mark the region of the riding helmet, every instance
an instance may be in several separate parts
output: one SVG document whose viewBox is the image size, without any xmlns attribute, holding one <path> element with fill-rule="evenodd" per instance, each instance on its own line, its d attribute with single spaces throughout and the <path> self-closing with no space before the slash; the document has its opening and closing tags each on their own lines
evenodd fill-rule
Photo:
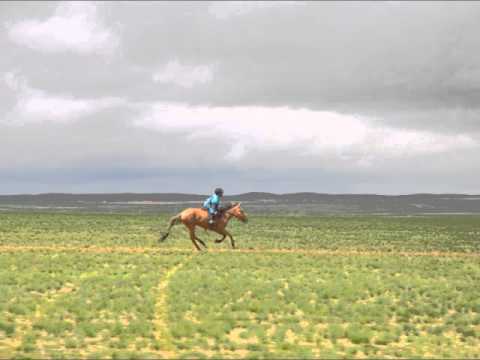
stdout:
<svg viewBox="0 0 480 360">
<path fill-rule="evenodd" d="M 214 191 L 215 194 L 219 196 L 223 196 L 224 190 L 221 188 L 216 188 Z"/>
</svg>

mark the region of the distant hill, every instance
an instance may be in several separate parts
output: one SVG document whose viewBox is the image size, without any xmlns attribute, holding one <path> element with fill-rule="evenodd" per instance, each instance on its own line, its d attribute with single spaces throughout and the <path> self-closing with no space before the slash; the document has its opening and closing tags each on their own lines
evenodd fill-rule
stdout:
<svg viewBox="0 0 480 360">
<path fill-rule="evenodd" d="M 351 194 L 332 194 L 303 192 L 299 193 L 277 194 L 262 192 L 252 192 L 224 197 L 226 201 L 242 201 L 247 211 L 254 212 L 277 213 L 343 213 L 348 214 L 369 213 L 392 214 L 467 213 L 480 213 L 480 195 L 454 194 L 421 194 L 399 195 Z M 104 194 L 79 194 L 47 193 L 32 195 L 0 195 L 0 211 L 88 211 L 111 212 L 174 212 L 186 207 L 198 207 L 208 194 L 160 193 L 126 193 Z"/>
</svg>

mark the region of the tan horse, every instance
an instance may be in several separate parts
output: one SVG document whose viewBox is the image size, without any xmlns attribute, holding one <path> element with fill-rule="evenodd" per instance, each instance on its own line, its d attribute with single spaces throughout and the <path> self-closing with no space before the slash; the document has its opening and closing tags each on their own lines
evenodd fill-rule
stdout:
<svg viewBox="0 0 480 360">
<path fill-rule="evenodd" d="M 245 223 L 248 221 L 246 213 L 240 208 L 241 203 L 236 203 L 220 211 L 215 218 L 215 222 L 212 226 L 208 224 L 208 214 L 207 210 L 199 208 L 189 208 L 184 210 L 170 219 L 168 228 L 166 233 L 162 235 L 159 241 L 162 242 L 166 240 L 172 227 L 177 224 L 182 223 L 187 227 L 192 241 L 197 250 L 201 250 L 198 245 L 197 241 L 206 248 L 206 243 L 196 236 L 195 231 L 196 226 L 209 230 L 215 231 L 223 237 L 214 241 L 217 243 L 222 243 L 227 235 L 230 239 L 232 248 L 235 248 L 235 243 L 233 237 L 226 229 L 226 227 L 231 218 L 235 217 Z"/>
</svg>

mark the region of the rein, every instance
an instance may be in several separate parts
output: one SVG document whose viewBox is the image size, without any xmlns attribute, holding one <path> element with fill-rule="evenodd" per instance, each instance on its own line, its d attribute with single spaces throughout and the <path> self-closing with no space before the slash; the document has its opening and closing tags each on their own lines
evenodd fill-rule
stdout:
<svg viewBox="0 0 480 360">
<path fill-rule="evenodd" d="M 227 210 L 225 210 L 224 214 L 226 215 L 227 219 L 228 220 L 229 220 L 233 217 L 237 219 L 239 219 L 238 216 L 237 216 L 230 211 L 236 206 L 232 206 Z"/>
</svg>

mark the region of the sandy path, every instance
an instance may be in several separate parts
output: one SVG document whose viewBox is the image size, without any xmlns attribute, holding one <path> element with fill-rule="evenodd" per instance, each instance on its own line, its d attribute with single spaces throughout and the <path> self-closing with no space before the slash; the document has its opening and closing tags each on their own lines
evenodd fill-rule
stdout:
<svg viewBox="0 0 480 360">
<path fill-rule="evenodd" d="M 451 252 L 433 251 L 429 252 L 407 251 L 384 251 L 340 250 L 292 249 L 230 249 L 210 249 L 205 252 L 212 253 L 247 253 L 270 254 L 301 254 L 315 256 L 408 256 L 453 257 L 462 257 L 475 258 L 480 257 L 480 252 L 475 252 L 470 253 L 462 252 Z M 195 253 L 194 249 L 182 248 L 138 247 L 116 246 L 109 246 L 105 247 L 99 246 L 44 246 L 40 245 L 36 246 L 22 245 L 0 245 L 0 253 L 11 252 L 43 251 L 50 252 L 75 252 L 101 254 L 105 253 L 136 254 L 148 253 L 157 254 L 188 254 Z"/>
<path fill-rule="evenodd" d="M 155 352 L 159 354 L 164 358 L 172 358 L 177 355 L 168 326 L 168 320 L 169 308 L 167 290 L 171 279 L 179 269 L 183 267 L 193 256 L 189 256 L 189 257 L 168 270 L 157 285 L 157 292 L 158 294 L 155 306 L 155 317 L 153 321 L 155 329 L 154 334 L 156 340 L 162 349 Z"/>
</svg>

